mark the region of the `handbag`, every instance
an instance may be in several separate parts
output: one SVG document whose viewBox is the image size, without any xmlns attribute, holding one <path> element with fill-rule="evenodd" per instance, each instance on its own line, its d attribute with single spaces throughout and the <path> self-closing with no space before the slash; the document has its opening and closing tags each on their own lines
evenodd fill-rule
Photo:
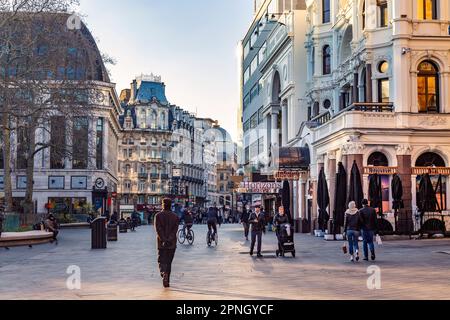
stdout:
<svg viewBox="0 0 450 320">
<path fill-rule="evenodd" d="M 343 253 L 346 254 L 348 253 L 347 245 L 345 243 L 342 248 Z"/>
<path fill-rule="evenodd" d="M 377 235 L 376 238 L 376 242 L 378 246 L 382 246 L 383 244 L 382 239 L 380 235 Z"/>
</svg>

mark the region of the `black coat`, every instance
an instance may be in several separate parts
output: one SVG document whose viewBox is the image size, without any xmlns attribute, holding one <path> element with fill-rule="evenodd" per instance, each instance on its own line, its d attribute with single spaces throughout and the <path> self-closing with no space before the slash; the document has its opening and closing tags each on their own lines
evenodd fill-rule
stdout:
<svg viewBox="0 0 450 320">
<path fill-rule="evenodd" d="M 250 215 L 249 222 L 250 223 L 252 228 L 252 232 L 265 232 L 266 223 L 266 219 L 265 215 L 261 212 L 258 217 L 256 213 L 253 213 Z"/>
<path fill-rule="evenodd" d="M 361 231 L 362 221 L 361 216 L 359 212 L 355 213 L 357 214 L 346 214 L 345 219 L 345 232 L 350 231 L 348 230 L 357 231 Z"/>
<path fill-rule="evenodd" d="M 245 210 L 242 215 L 241 218 L 241 222 L 246 223 L 248 223 L 249 222 L 250 214 L 249 212 Z"/>
<path fill-rule="evenodd" d="M 289 219 L 287 215 L 280 216 L 282 215 L 278 214 L 274 217 L 274 219 L 273 224 L 277 227 L 283 224 L 287 224 L 289 223 Z"/>
<path fill-rule="evenodd" d="M 208 221 L 214 220 L 219 221 L 219 212 L 218 208 L 214 207 L 210 207 L 207 213 Z"/>
<path fill-rule="evenodd" d="M 370 207 L 366 207 L 360 210 L 360 214 L 362 222 L 362 229 L 368 231 L 373 231 L 377 233 L 378 231 L 378 221 L 377 214 L 375 209 Z"/>
<path fill-rule="evenodd" d="M 169 249 L 176 249 L 177 243 L 177 234 L 179 226 L 179 220 L 178 216 L 174 213 L 169 211 L 162 211 L 156 215 L 155 220 L 155 228 L 157 233 L 158 247 L 159 250 L 164 249 L 168 250 Z"/>
</svg>

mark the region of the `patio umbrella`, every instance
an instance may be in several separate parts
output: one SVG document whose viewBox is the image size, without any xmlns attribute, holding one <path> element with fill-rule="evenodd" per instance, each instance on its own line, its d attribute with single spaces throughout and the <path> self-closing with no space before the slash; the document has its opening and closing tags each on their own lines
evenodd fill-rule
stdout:
<svg viewBox="0 0 450 320">
<path fill-rule="evenodd" d="M 319 228 L 323 231 L 325 230 L 329 220 L 331 219 L 326 209 L 330 206 L 330 201 L 328 185 L 326 179 L 324 168 L 322 168 L 319 175 L 317 200 L 319 211 Z"/>
<path fill-rule="evenodd" d="M 347 173 L 341 161 L 338 165 L 338 172 L 336 176 L 335 198 L 335 202 L 333 218 L 334 232 L 336 234 L 340 233 L 340 227 L 344 226 L 345 213 L 347 209 Z"/>
<path fill-rule="evenodd" d="M 351 171 L 350 182 L 350 186 L 348 202 L 355 201 L 357 208 L 362 208 L 362 203 L 364 195 L 363 192 L 362 186 L 361 175 L 357 164 L 355 160 Z"/>
<path fill-rule="evenodd" d="M 282 204 L 285 209 L 285 213 L 287 216 L 290 222 L 292 222 L 290 210 L 291 202 L 290 185 L 288 181 L 284 181 L 283 185 L 282 194 Z"/>
<path fill-rule="evenodd" d="M 399 210 L 404 208 L 403 197 L 403 187 L 402 182 L 400 177 L 397 174 L 393 176 L 393 179 L 391 185 L 393 200 L 393 208 L 396 212 Z"/>
<path fill-rule="evenodd" d="M 435 191 L 429 175 L 430 174 L 426 174 L 422 176 L 420 183 L 418 197 L 418 207 L 422 215 L 427 212 L 436 212 L 438 207 L 438 203 Z"/>
<path fill-rule="evenodd" d="M 377 174 L 370 176 L 369 187 L 369 199 L 372 208 L 382 208 L 382 190 L 381 177 Z"/>
</svg>

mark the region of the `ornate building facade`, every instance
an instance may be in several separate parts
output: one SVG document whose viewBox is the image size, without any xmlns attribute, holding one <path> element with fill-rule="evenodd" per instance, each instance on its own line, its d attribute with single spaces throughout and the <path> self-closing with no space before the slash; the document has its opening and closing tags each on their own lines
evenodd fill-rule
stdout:
<svg viewBox="0 0 450 320">
<path fill-rule="evenodd" d="M 159 209 L 163 198 L 170 197 L 174 199 L 177 210 L 185 206 L 202 207 L 207 204 L 218 200 L 216 174 L 216 145 L 213 140 L 208 138 L 213 128 L 217 126 L 217 122 L 211 119 L 200 118 L 177 106 L 169 103 L 165 94 L 165 85 L 159 77 L 153 75 L 147 76 L 142 75 L 133 80 L 130 90 L 122 90 L 121 99 L 123 114 L 119 117 L 123 130 L 118 156 L 119 168 L 119 191 L 122 213 L 132 210 L 137 210 L 143 212 L 147 210 Z"/>
<path fill-rule="evenodd" d="M 449 1 L 431 0 L 394 1 L 390 0 L 333 0 L 269 1 L 258 3 L 258 11 L 243 43 L 243 140 L 246 162 L 251 164 L 254 154 L 261 154 L 260 145 L 273 164 L 277 146 L 307 150 L 311 163 L 307 172 L 301 172 L 299 180 L 291 181 L 291 211 L 298 222 L 302 221 L 306 231 L 318 228 L 318 208 L 317 201 L 319 172 L 324 169 L 330 192 L 330 205 L 327 210 L 333 220 L 337 170 L 340 162 L 349 174 L 355 162 L 361 171 L 364 197 L 369 198 L 369 179 L 375 174 L 380 175 L 382 188 L 381 210 L 394 231 L 407 232 L 418 229 L 419 186 L 423 174 L 428 173 L 437 194 L 439 217 L 434 223 L 442 227 L 442 221 L 450 231 L 449 205 L 450 129 L 450 61 L 449 57 L 450 37 L 449 23 L 450 5 Z M 396 175 L 403 183 L 403 197 L 405 208 L 394 214 L 391 182 Z M 247 95 L 246 83 L 251 81 L 255 76 L 261 85 L 258 95 Z M 249 63 L 257 48 L 263 52 L 257 69 L 252 69 Z M 260 155 L 255 160 L 260 170 L 266 160 Z M 256 113 L 251 101 L 253 96 L 262 109 Z M 264 32 L 267 17 L 274 23 L 269 31 Z M 264 45 L 257 45 L 257 35 L 263 36 Z M 257 74 L 248 76 L 247 65 Z M 271 14 L 272 5 L 279 9 Z M 244 49 L 249 42 L 250 51 Z"/>
<path fill-rule="evenodd" d="M 355 161 L 362 172 L 364 197 L 369 197 L 369 178 L 375 173 L 380 174 L 382 183 L 382 209 L 395 230 L 406 232 L 417 229 L 416 218 L 419 186 L 421 175 L 428 172 L 437 192 L 440 212 L 445 217 L 450 202 L 447 196 L 449 192 L 450 142 L 450 103 L 449 88 L 450 61 L 449 57 L 450 39 L 449 29 L 450 5 L 449 1 L 334 0 L 312 1 L 306 1 L 308 26 L 306 30 L 307 67 L 305 71 L 307 75 L 305 104 L 301 106 L 307 110 L 308 122 L 303 122 L 296 139 L 289 145 L 309 148 L 312 162 L 309 174 L 294 184 L 294 193 L 298 196 L 294 207 L 297 219 L 305 219 L 317 228 L 317 203 L 309 200 L 316 198 L 318 173 L 323 167 L 330 186 L 331 203 L 329 211 L 333 216 L 336 173 L 338 163 L 342 163 L 349 173 Z M 402 180 L 405 207 L 400 213 L 403 224 L 399 226 L 393 215 L 391 182 L 395 174 Z M 445 218 L 446 228 L 450 231 L 450 220 Z"/>
</svg>

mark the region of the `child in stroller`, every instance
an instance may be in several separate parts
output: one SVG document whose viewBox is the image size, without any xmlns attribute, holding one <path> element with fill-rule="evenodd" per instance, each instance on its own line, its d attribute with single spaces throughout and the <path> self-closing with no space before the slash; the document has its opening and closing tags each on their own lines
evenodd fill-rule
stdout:
<svg viewBox="0 0 450 320">
<path fill-rule="evenodd" d="M 294 242 L 294 230 L 293 226 L 289 222 L 289 218 L 285 214 L 284 207 L 279 207 L 279 213 L 275 216 L 274 220 L 274 224 L 276 228 L 276 233 L 278 241 L 278 249 L 276 253 L 277 257 L 282 256 L 284 257 L 286 253 L 291 253 L 294 258 L 296 254 Z"/>
</svg>

